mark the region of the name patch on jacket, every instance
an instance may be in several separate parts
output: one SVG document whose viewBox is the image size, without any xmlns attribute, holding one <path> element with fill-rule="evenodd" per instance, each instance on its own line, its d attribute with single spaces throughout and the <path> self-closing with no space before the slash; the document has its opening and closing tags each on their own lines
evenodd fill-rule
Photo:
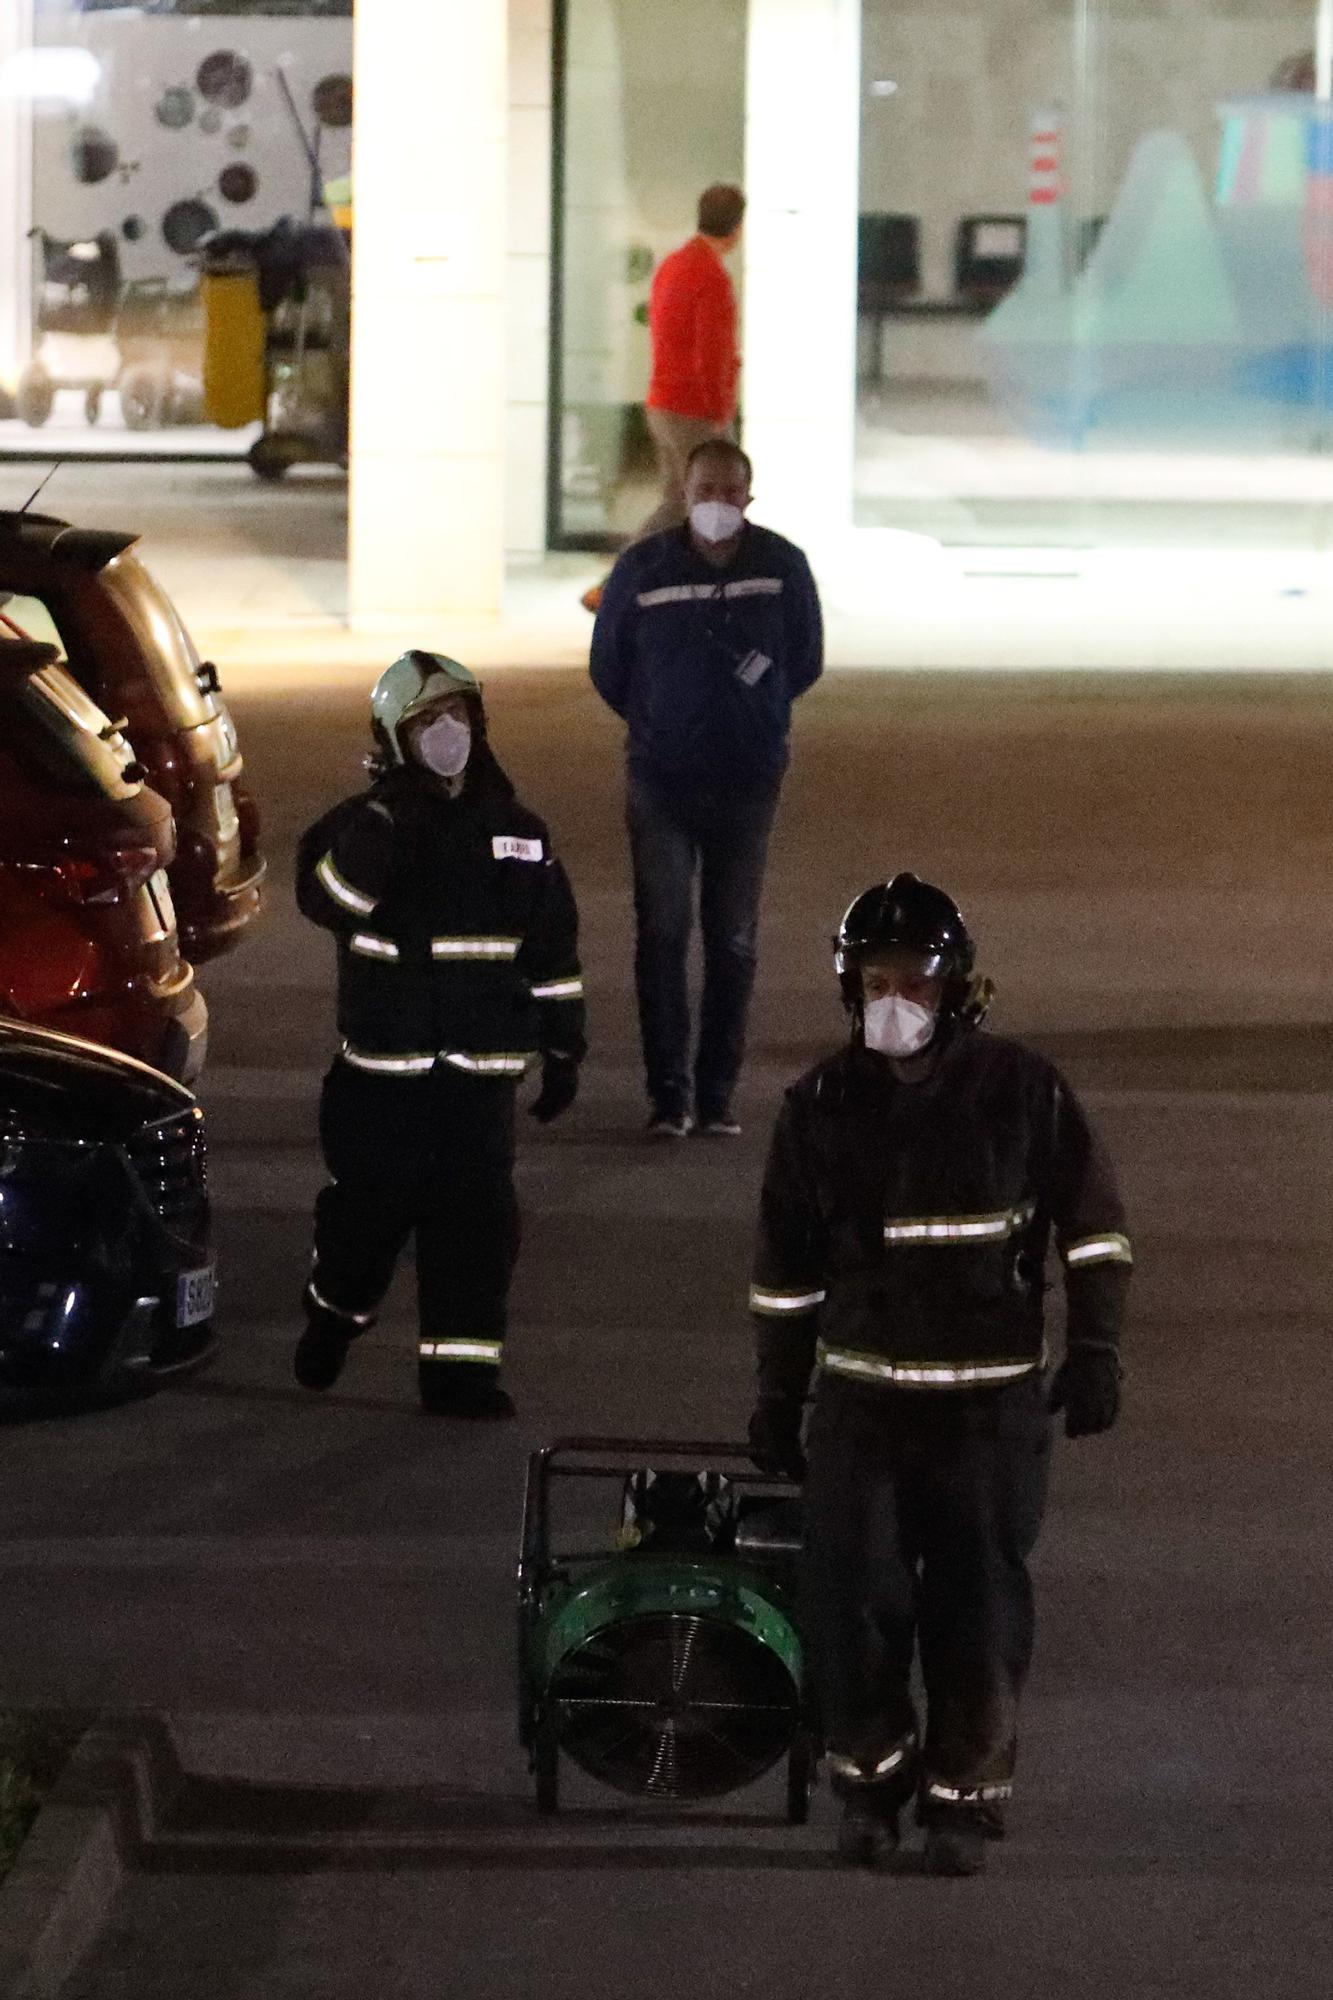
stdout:
<svg viewBox="0 0 1333 2000">
<path fill-rule="evenodd" d="M 498 835 L 493 838 L 492 847 L 494 857 L 498 859 L 510 859 L 529 862 L 540 862 L 545 857 L 542 840 L 506 835 Z"/>
</svg>

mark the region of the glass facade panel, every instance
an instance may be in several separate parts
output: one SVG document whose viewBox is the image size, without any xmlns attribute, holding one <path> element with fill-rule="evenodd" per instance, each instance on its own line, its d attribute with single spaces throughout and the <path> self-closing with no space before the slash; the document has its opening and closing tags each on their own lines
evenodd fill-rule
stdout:
<svg viewBox="0 0 1333 2000">
<path fill-rule="evenodd" d="M 1326 548 L 1333 519 L 1333 110 L 1313 52 L 1333 20 L 1324 0 L 952 0 L 864 0 L 856 522 L 917 531 L 960 546 L 1298 551 Z"/>
<path fill-rule="evenodd" d="M 656 263 L 693 233 L 697 196 L 708 183 L 743 179 L 746 0 L 671 0 L 667 6 L 641 0 L 565 0 L 557 15 L 558 159 L 550 540 L 555 547 L 616 546 L 652 509 L 655 487 L 653 456 L 641 410 L 650 372 L 646 301 Z"/>
<path fill-rule="evenodd" d="M 241 454 L 269 427 L 314 432 L 327 459 L 340 457 L 345 443 L 347 285 L 345 256 L 325 220 L 322 252 L 302 236 L 318 203 L 350 208 L 351 0 L 229 0 L 154 0 L 154 4 L 105 6 L 85 0 L 5 0 L 0 27 L 0 150 L 11 171 L 0 178 L 0 452 L 44 456 Z M 275 317 L 272 295 L 283 274 L 264 268 L 243 302 L 208 243 L 219 232 L 239 232 L 242 259 L 278 225 L 291 232 L 281 250 L 297 281 Z"/>
</svg>

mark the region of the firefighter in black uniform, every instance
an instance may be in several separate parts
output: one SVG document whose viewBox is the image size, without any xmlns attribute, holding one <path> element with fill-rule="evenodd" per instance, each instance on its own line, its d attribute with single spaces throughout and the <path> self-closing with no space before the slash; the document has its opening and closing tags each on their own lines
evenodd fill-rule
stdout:
<svg viewBox="0 0 1333 2000">
<path fill-rule="evenodd" d="M 428 1410 L 464 1416 L 508 1416 L 513 1408 L 500 1382 L 507 1294 L 520 1238 L 513 1179 L 515 1086 L 540 1055 L 543 1081 L 532 1113 L 545 1122 L 572 1104 L 585 1046 L 575 904 L 543 821 L 522 806 L 489 747 L 479 687 L 469 671 L 441 655 L 407 653 L 381 676 L 371 699 L 377 749 L 371 787 L 318 820 L 297 850 L 297 898 L 302 914 L 335 934 L 338 959 L 338 1025 L 344 1040 L 325 1082 L 320 1111 L 321 1141 L 331 1180 L 316 1202 L 313 1270 L 305 1295 L 307 1327 L 294 1356 L 297 1379 L 309 1388 L 326 1389 L 339 1377 L 351 1340 L 372 1325 L 405 1241 L 415 1232 L 420 1326 L 419 1384 Z"/>
<path fill-rule="evenodd" d="M 991 988 L 974 976 L 974 947 L 957 906 L 939 890 L 903 873 L 852 902 L 835 941 L 835 962 L 853 1029 L 849 1047 L 812 1068 L 785 1095 L 766 1168 L 751 1306 L 756 1317 L 759 1395 L 749 1434 L 760 1467 L 806 1477 L 808 1630 L 834 1785 L 845 1801 L 838 1848 L 846 1859 L 869 1862 L 897 1843 L 899 1810 L 915 1795 L 928 1873 L 977 1874 L 1012 1790 L 1018 1704 L 1034 1640 L 1029 1561 L 1044 1510 L 1052 1410 L 1063 1408 L 1070 1438 L 1109 1429 L 1119 1406 L 1119 1340 L 1132 1258 L 1111 1166 L 1067 1084 L 1041 1055 L 979 1029 Z M 1048 1381 L 1043 1330 L 1044 1269 L 1052 1236 L 1063 1264 L 1067 1308 L 1065 1358 Z M 909 1687 L 916 1647 L 928 1706 L 921 1733 Z M 803 1401 L 814 1368 L 819 1370 L 805 1464 L 801 1438 Z"/>
</svg>

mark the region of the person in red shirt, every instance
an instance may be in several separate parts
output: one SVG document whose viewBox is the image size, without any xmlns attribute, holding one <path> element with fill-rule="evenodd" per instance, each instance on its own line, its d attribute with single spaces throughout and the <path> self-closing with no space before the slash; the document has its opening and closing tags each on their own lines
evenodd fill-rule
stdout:
<svg viewBox="0 0 1333 2000">
<path fill-rule="evenodd" d="M 699 198 L 697 234 L 663 260 L 654 274 L 649 303 L 652 368 L 645 415 L 658 457 L 663 496 L 632 541 L 684 524 L 686 514 L 684 487 L 686 465 L 693 450 L 709 438 L 734 435 L 739 364 L 736 292 L 722 261 L 740 241 L 746 198 L 738 187 L 721 183 L 709 186 Z M 598 610 L 603 586 L 598 583 L 581 600 L 589 611 Z"/>
<path fill-rule="evenodd" d="M 722 260 L 739 242 L 746 199 L 738 187 L 719 184 L 708 187 L 699 200 L 697 235 L 663 260 L 654 277 L 648 306 L 652 346 L 652 374 L 646 402 L 647 422 L 658 456 L 663 488 L 662 500 L 642 527 L 637 540 L 685 521 L 684 480 L 686 462 L 696 446 L 712 436 L 729 435 L 734 425 L 739 371 L 737 309 L 734 288 Z"/>
</svg>

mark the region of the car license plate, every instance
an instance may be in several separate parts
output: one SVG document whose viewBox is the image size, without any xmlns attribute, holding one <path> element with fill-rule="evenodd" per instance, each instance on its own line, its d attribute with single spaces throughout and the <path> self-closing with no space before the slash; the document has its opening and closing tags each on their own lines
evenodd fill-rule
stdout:
<svg viewBox="0 0 1333 2000">
<path fill-rule="evenodd" d="M 183 1329 L 209 1319 L 214 1312 L 216 1288 L 214 1267 L 210 1265 L 178 1275 L 176 1321 L 177 1327 Z"/>
</svg>

